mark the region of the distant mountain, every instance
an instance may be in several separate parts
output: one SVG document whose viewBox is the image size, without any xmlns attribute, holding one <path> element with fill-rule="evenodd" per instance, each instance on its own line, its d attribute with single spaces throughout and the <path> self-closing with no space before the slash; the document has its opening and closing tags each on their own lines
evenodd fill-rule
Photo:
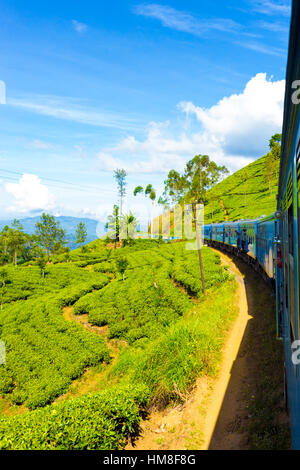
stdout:
<svg viewBox="0 0 300 470">
<path fill-rule="evenodd" d="M 67 245 L 70 249 L 74 249 L 77 247 L 76 242 L 76 236 L 75 232 L 79 222 L 83 222 L 85 224 L 87 231 L 87 239 L 86 243 L 89 243 L 95 240 L 104 234 L 104 223 L 91 219 L 85 218 L 81 218 L 65 216 L 61 216 L 59 217 L 55 217 L 56 220 L 60 222 L 62 228 L 66 231 Z M 40 220 L 40 215 L 35 217 L 20 219 L 25 233 L 32 234 L 35 232 L 35 226 L 36 222 Z M 0 230 L 2 230 L 5 225 L 11 225 L 12 219 L 10 220 L 0 220 Z"/>
</svg>

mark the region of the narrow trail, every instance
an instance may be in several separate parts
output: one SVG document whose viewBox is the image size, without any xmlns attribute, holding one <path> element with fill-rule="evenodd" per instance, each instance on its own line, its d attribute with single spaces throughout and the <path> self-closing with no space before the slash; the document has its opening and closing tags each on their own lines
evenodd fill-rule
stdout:
<svg viewBox="0 0 300 470">
<path fill-rule="evenodd" d="M 223 211 L 226 218 L 227 221 L 229 219 L 229 215 L 227 209 L 225 207 L 224 203 L 220 198 L 219 203 Z"/>
<path fill-rule="evenodd" d="M 124 340 L 114 339 L 108 340 L 107 337 L 109 330 L 108 326 L 99 327 L 88 322 L 88 314 L 80 315 L 75 315 L 73 307 L 68 306 L 63 308 L 62 313 L 66 321 L 72 322 L 76 322 L 89 331 L 102 337 L 105 341 L 109 350 L 111 358 L 111 362 L 108 364 L 103 363 L 93 367 L 88 367 L 84 372 L 82 376 L 77 379 L 73 380 L 67 392 L 66 392 L 57 398 L 54 403 L 68 399 L 84 395 L 88 393 L 96 393 L 104 387 L 107 381 L 106 377 L 106 373 L 109 367 L 115 363 L 119 357 L 120 349 L 128 343 Z"/>
<path fill-rule="evenodd" d="M 227 450 L 231 449 L 242 450 L 249 449 L 249 438 L 251 419 L 249 411 L 249 405 L 254 398 L 260 385 L 257 371 L 261 366 L 261 355 L 267 352 L 262 350 L 264 346 L 262 339 L 264 323 L 269 313 L 268 322 L 273 314 L 275 322 L 274 301 L 272 291 L 251 268 L 242 262 L 215 250 L 221 256 L 222 262 L 230 267 L 230 271 L 234 274 L 239 286 L 236 299 L 239 306 L 239 314 L 230 331 L 223 350 L 223 358 L 217 378 L 203 377 L 197 381 L 193 390 L 183 405 L 162 411 L 153 411 L 148 419 L 143 423 L 141 436 L 133 445 L 126 447 L 131 450 L 176 450 L 191 449 L 195 450 L 222 449 Z M 278 409 L 274 409 L 278 422 L 288 421 L 280 403 Z M 281 366 L 277 363 L 280 375 Z M 282 385 L 279 379 L 278 389 Z"/>
<path fill-rule="evenodd" d="M 127 345 L 127 341 L 118 339 L 114 339 L 108 340 L 107 338 L 109 331 L 109 326 L 101 326 L 94 325 L 88 322 L 88 314 L 84 314 L 78 315 L 74 314 L 74 307 L 68 306 L 63 308 L 63 317 L 68 321 L 73 321 L 79 324 L 84 328 L 91 332 L 100 336 L 104 339 L 110 351 L 111 356 L 112 360 L 111 365 L 115 362 L 118 356 L 120 351 L 120 347 L 123 347 Z"/>
</svg>

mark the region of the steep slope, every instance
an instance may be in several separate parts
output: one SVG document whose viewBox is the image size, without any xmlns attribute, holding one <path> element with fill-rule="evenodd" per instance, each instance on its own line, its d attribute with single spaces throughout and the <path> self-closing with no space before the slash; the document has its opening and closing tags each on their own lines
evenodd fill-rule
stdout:
<svg viewBox="0 0 300 470">
<path fill-rule="evenodd" d="M 270 163 L 266 155 L 231 175 L 215 186 L 207 192 L 207 197 L 208 201 L 205 207 L 205 223 L 216 223 L 230 220 L 235 221 L 245 219 L 253 219 L 261 216 L 270 214 L 276 210 L 276 199 L 279 171 L 279 161 L 273 161 L 270 169 Z M 159 216 L 159 227 L 162 227 L 162 231 L 163 235 L 174 235 L 174 217 L 171 210 L 170 223 L 171 230 L 169 234 L 166 220 Z M 158 226 L 158 222 L 156 218 L 154 226 Z"/>
<path fill-rule="evenodd" d="M 276 210 L 276 200 L 279 166 L 279 161 L 273 162 L 273 175 L 268 179 L 266 175 L 267 157 L 266 155 L 228 177 L 223 181 L 212 188 L 208 193 L 208 203 L 205 207 L 205 222 L 221 222 L 227 220 L 231 220 L 235 221 L 241 219 L 256 218 L 262 215 L 268 215 Z"/>
</svg>

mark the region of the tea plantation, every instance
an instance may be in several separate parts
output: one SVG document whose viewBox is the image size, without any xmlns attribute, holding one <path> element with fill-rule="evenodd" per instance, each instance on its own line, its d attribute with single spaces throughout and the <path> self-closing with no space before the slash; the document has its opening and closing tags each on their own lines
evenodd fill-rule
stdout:
<svg viewBox="0 0 300 470">
<path fill-rule="evenodd" d="M 175 401 L 192 386 L 198 376 L 215 373 L 218 367 L 224 336 L 235 315 L 234 299 L 235 283 L 220 262 L 220 257 L 206 247 L 202 249 L 204 273 L 208 296 L 203 298 L 197 252 L 186 250 L 185 243 L 163 244 L 150 240 L 137 240 L 134 245 L 119 249 L 109 249 L 101 240 L 91 243 L 85 252 L 78 250 L 71 252 L 68 264 L 58 255 L 46 269 L 46 276 L 42 277 L 39 268 L 35 265 L 7 267 L 7 280 L 0 290 L 2 308 L 0 312 L 0 339 L 6 344 L 6 364 L 0 366 L 0 396 L 11 406 L 25 405 L 29 410 L 20 415 L 12 416 L 0 413 L 0 449 L 123 449 L 128 437 L 137 434 L 142 415 L 150 403 Z M 55 399 L 67 391 L 71 383 L 82 375 L 87 368 L 95 367 L 102 363 L 103 375 L 97 393 L 54 403 Z M 67 321 L 62 314 L 64 306 L 70 306 L 76 316 L 87 314 L 89 325 L 106 326 L 106 335 L 96 334 L 75 321 Z M 111 340 L 124 345 L 111 365 Z M 123 278 L 117 268 L 119 256 L 126 257 L 128 264 Z"/>
</svg>

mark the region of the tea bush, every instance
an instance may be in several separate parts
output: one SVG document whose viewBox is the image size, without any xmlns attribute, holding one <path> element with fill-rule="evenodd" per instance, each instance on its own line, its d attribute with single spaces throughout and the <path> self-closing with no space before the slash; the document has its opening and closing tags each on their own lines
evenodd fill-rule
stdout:
<svg viewBox="0 0 300 470">
<path fill-rule="evenodd" d="M 86 367 L 104 361 L 109 361 L 109 352 L 103 339 L 85 330 L 79 325 L 65 321 L 61 314 L 60 301 L 50 296 L 40 299 L 17 302 L 11 306 L 7 306 L 1 315 L 0 322 L 1 340 L 5 342 L 6 348 L 6 366 L 0 366 L 1 377 L 0 382 L 0 393 L 10 393 L 9 398 L 16 404 L 25 403 L 30 409 L 45 405 L 66 391 L 72 380 L 80 376 Z M 12 391 L 12 379 L 15 385 Z"/>
<path fill-rule="evenodd" d="M 148 404 L 150 395 L 146 387 L 140 385 L 133 387 L 121 387 L 117 389 L 113 389 L 94 395 L 89 395 L 76 399 L 65 401 L 54 406 L 50 406 L 21 415 L 0 420 L 0 450 L 111 450 L 124 448 L 128 436 L 138 433 L 141 414 Z"/>
</svg>

